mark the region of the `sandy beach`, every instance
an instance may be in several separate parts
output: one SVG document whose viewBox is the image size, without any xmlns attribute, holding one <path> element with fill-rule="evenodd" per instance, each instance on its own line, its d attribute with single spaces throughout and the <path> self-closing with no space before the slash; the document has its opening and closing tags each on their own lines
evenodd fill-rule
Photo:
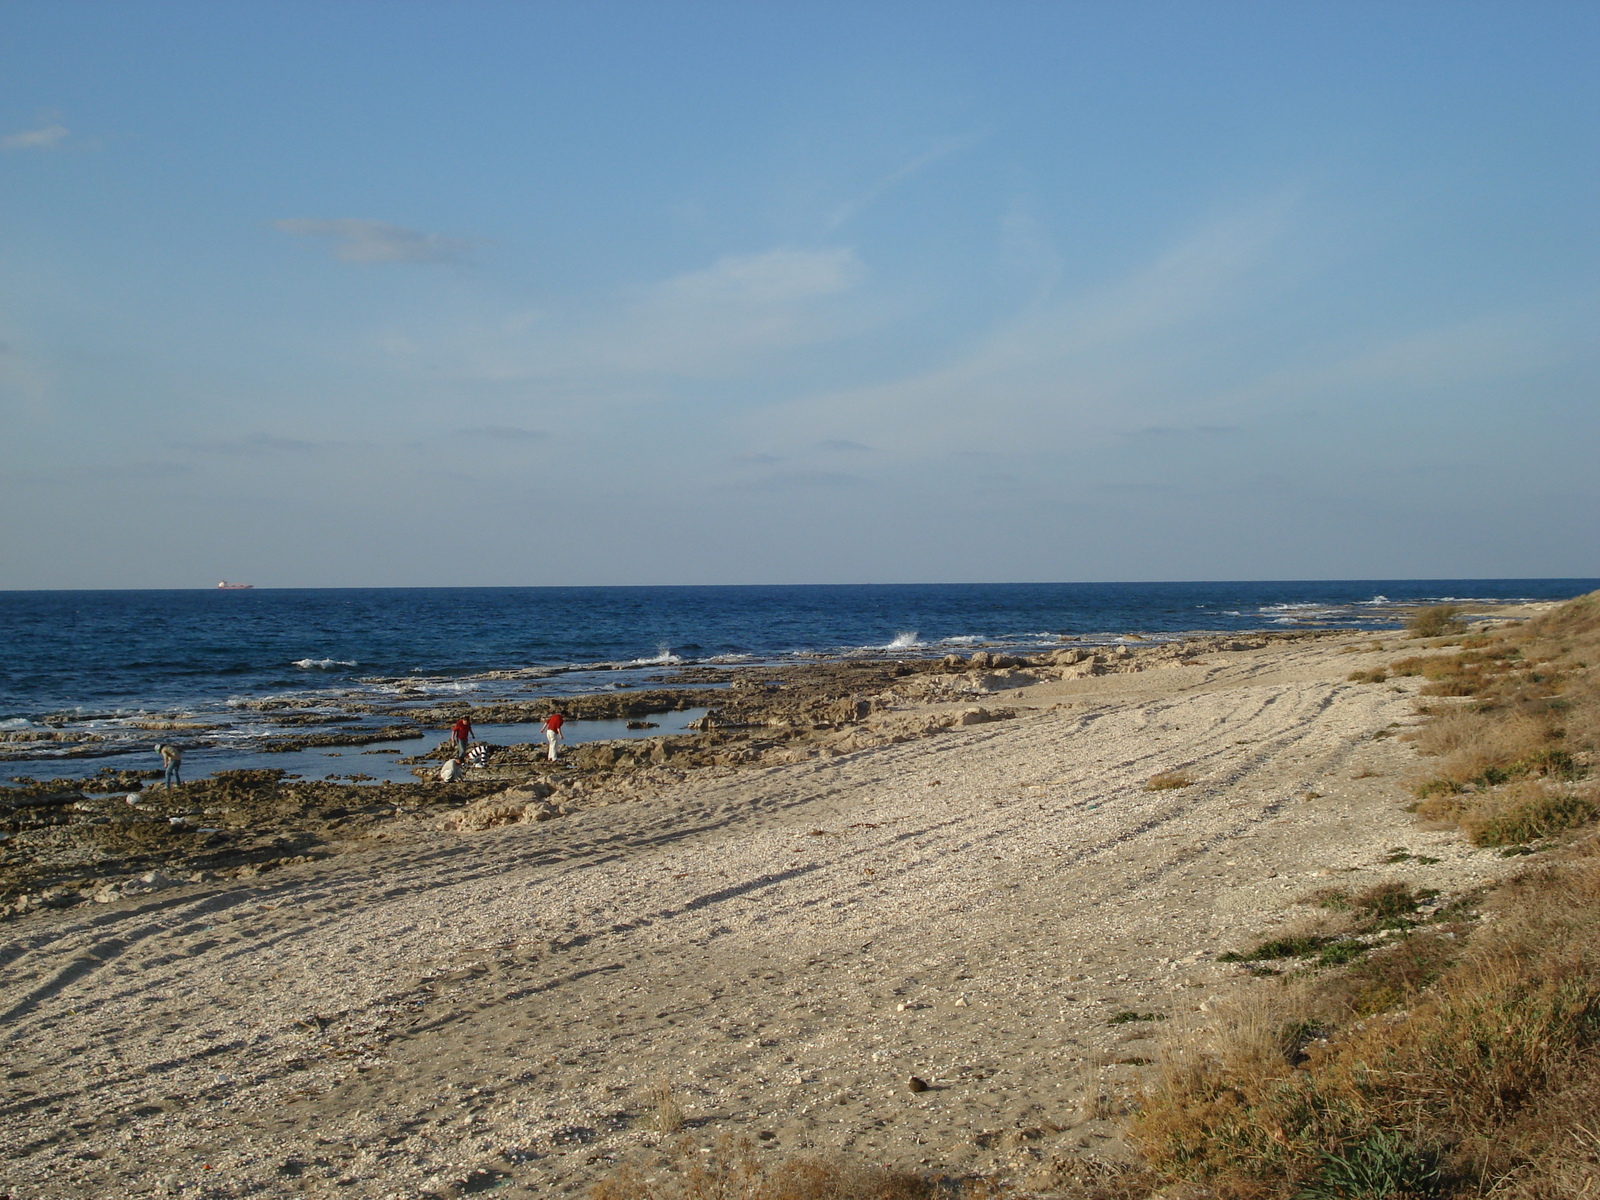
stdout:
<svg viewBox="0 0 1600 1200">
<path fill-rule="evenodd" d="M 1116 1118 L 1152 1067 L 1159 1033 L 1252 989 L 1278 986 L 1215 958 L 1307 916 L 1310 891 L 1396 880 L 1451 893 L 1508 873 L 1515 865 L 1405 812 L 1418 759 L 1399 735 L 1415 720 L 1418 677 L 1354 684 L 1349 674 L 1393 659 L 1400 642 L 1352 632 L 1167 658 L 1144 669 L 992 677 L 980 704 L 1002 719 L 953 726 L 975 703 L 935 675 L 880 698 L 850 734 L 781 761 L 658 773 L 628 797 L 481 832 L 443 829 L 436 813 L 394 820 L 381 838 L 327 860 L 18 917 L 5 926 L 0 971 L 6 1074 L 0 1129 L 4 1197 L 327 1195 L 377 1198 L 579 1194 L 616 1164 L 660 1154 L 663 1092 L 691 1137 L 746 1136 L 770 1153 L 841 1153 L 863 1162 L 953 1174 L 989 1172 L 1045 1194 L 1083 1160 L 1127 1157 Z M 1182 771 L 1189 785 L 1149 790 L 1153 775 Z"/>
</svg>

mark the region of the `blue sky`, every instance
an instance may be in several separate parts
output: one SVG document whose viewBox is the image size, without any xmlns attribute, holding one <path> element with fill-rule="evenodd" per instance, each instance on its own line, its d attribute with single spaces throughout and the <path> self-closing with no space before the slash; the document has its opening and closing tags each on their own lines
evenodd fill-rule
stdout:
<svg viewBox="0 0 1600 1200">
<path fill-rule="evenodd" d="M 1600 321 L 1600 9 L 1589 3 L 566 3 L 89 4 L 0 2 L 0 588 L 208 586 L 223 577 L 276 586 L 1600 576 Z"/>
</svg>

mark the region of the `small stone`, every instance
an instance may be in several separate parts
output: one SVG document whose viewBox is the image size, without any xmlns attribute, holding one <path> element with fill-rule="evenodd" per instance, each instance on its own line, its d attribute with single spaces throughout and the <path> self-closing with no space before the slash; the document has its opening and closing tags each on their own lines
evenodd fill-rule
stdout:
<svg viewBox="0 0 1600 1200">
<path fill-rule="evenodd" d="M 969 1007 L 969 1002 L 966 996 L 961 996 L 955 1000 L 954 1005 L 956 1007 Z"/>
<path fill-rule="evenodd" d="M 908 1083 L 908 1089 L 914 1093 L 921 1093 L 930 1089 L 930 1085 L 924 1080 L 919 1077 L 911 1076 Z"/>
</svg>

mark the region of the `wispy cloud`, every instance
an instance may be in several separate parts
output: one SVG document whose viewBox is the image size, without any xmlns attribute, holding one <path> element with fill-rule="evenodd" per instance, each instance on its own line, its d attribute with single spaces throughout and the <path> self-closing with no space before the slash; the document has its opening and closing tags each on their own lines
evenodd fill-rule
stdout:
<svg viewBox="0 0 1600 1200">
<path fill-rule="evenodd" d="M 851 488 L 865 486 L 866 480 L 859 476 L 841 472 L 815 471 L 794 471 L 774 473 L 755 480 L 741 481 L 727 485 L 731 490 L 746 491 L 778 491 Z"/>
<path fill-rule="evenodd" d="M 547 431 L 510 426 L 481 426 L 450 431 L 454 437 L 505 442 L 518 442 L 541 441 L 550 437 Z"/>
<path fill-rule="evenodd" d="M 1121 278 L 1050 303 L 1031 303 L 945 364 L 881 384 L 814 395 L 757 415 L 749 435 L 770 442 L 798 439 L 825 429 L 857 434 L 904 455 L 916 456 L 995 439 L 997 423 L 1055 439 L 1065 429 L 1078 439 L 1091 430 L 1103 437 L 1116 429 L 1111 422 L 1148 377 L 1175 369 L 1156 348 L 1261 299 L 1261 271 L 1280 249 L 1296 200 L 1285 192 L 1212 221 Z"/>
<path fill-rule="evenodd" d="M 1166 426 L 1147 426 L 1136 430 L 1125 432 L 1122 436 L 1132 439 L 1153 440 L 1187 440 L 1199 437 L 1213 437 L 1239 433 L 1239 427 L 1230 425 L 1195 425 L 1182 427 Z"/>
<path fill-rule="evenodd" d="M 191 477 L 199 474 L 192 465 L 160 460 L 143 460 L 133 459 L 95 464 L 78 464 L 54 471 L 25 474 L 19 477 L 25 483 L 80 487 L 87 483 L 126 482 L 148 482 Z"/>
<path fill-rule="evenodd" d="M 838 207 L 830 216 L 824 227 L 826 233 L 832 233 L 869 208 L 881 198 L 930 165 L 973 144 L 977 139 L 971 135 L 946 140 L 877 179 L 862 194 Z"/>
<path fill-rule="evenodd" d="M 52 120 L 34 129 L 21 131 L 0 137 L 0 150 L 10 151 L 25 150 L 48 150 L 58 148 L 70 135 L 70 130 L 58 121 Z"/>
<path fill-rule="evenodd" d="M 448 264 L 462 261 L 474 246 L 468 239 L 421 231 L 374 220 L 360 219 L 282 219 L 269 222 L 274 229 L 299 237 L 330 238 L 334 240 L 334 255 L 341 261 L 364 264 L 396 262 L 431 264 Z"/>
<path fill-rule="evenodd" d="M 233 438 L 194 443 L 174 443 L 173 448 L 202 453 L 235 456 L 259 456 L 272 453 L 301 453 L 317 449 L 320 443 L 262 433 L 255 433 Z"/>
<path fill-rule="evenodd" d="M 426 351 L 431 356 L 459 358 L 466 373 L 497 379 L 567 376 L 589 378 L 634 374 L 722 377 L 739 371 L 750 357 L 826 341 L 862 328 L 861 313 L 843 311 L 838 305 L 865 278 L 865 268 L 850 248 L 807 249 L 779 248 L 754 254 L 722 257 L 705 267 L 618 293 L 598 312 L 576 318 L 542 312 L 514 313 L 492 326 L 463 331 L 453 353 L 442 346 Z M 404 350 L 408 358 L 421 352 L 409 343 Z"/>
</svg>

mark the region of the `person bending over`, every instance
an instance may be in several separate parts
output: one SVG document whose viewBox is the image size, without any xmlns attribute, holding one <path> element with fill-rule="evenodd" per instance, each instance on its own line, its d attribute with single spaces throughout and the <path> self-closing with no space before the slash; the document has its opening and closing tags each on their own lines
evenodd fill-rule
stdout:
<svg viewBox="0 0 1600 1200">
<path fill-rule="evenodd" d="M 176 785 L 181 785 L 180 770 L 182 758 L 182 751 L 178 747 L 168 744 L 157 744 L 155 748 L 160 755 L 164 766 L 164 783 L 166 788 L 170 789 Z"/>
<path fill-rule="evenodd" d="M 558 712 L 552 712 L 543 723 L 543 729 L 548 749 L 548 760 L 552 762 L 557 761 L 557 740 L 564 741 L 562 727 L 564 723 L 564 717 Z"/>
</svg>

